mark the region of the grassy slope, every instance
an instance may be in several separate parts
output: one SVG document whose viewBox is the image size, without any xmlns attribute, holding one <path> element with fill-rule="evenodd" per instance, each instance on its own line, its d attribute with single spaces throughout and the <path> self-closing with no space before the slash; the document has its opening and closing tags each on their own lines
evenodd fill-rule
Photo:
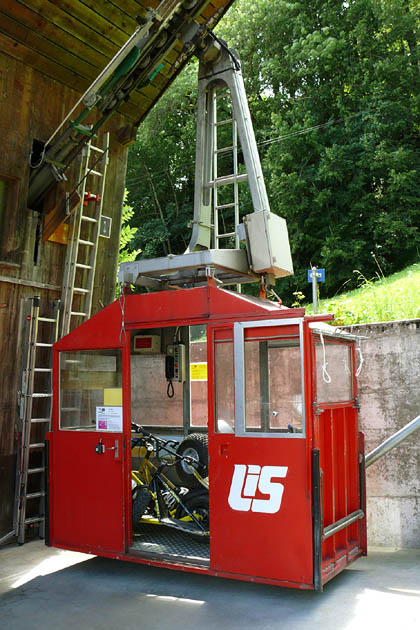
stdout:
<svg viewBox="0 0 420 630">
<path fill-rule="evenodd" d="M 415 264 L 402 271 L 391 276 L 369 281 L 360 274 L 361 285 L 359 289 L 347 293 L 343 293 L 331 299 L 321 300 L 319 305 L 318 312 L 331 312 L 335 314 L 335 325 L 350 324 L 420 318 L 420 264 Z M 312 312 L 312 306 L 307 305 L 307 313 Z M 320 289 L 322 295 L 322 283 Z"/>
</svg>

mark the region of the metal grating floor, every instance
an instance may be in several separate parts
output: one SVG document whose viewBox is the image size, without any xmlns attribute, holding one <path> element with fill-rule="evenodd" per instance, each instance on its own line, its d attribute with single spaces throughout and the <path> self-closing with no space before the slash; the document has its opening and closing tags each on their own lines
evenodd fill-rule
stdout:
<svg viewBox="0 0 420 630">
<path fill-rule="evenodd" d="M 166 559 L 183 563 L 194 564 L 208 566 L 210 561 L 209 542 L 205 542 L 197 541 L 187 534 L 162 525 L 141 524 L 133 535 L 133 541 L 130 552 L 143 556 L 151 557 L 159 559 Z"/>
</svg>

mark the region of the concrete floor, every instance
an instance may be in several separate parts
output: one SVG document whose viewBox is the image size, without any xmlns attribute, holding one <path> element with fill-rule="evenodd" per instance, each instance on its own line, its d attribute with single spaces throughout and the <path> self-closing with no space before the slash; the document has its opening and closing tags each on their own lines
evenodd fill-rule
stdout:
<svg viewBox="0 0 420 630">
<path fill-rule="evenodd" d="M 40 541 L 32 541 L 21 547 L 12 545 L 0 547 L 0 628 L 7 630 L 65 630 L 69 629 L 128 630 L 178 630 L 203 629 L 232 630 L 304 630 L 308 629 L 337 630 L 420 630 L 420 550 L 371 549 L 367 558 L 360 559 L 328 584 L 323 593 L 305 592 L 178 572 L 49 548 Z"/>
</svg>

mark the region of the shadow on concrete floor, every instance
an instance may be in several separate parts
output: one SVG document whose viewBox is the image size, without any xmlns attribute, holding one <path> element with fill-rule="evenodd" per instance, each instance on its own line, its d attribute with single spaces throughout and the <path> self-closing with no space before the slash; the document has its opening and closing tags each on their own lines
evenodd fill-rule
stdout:
<svg viewBox="0 0 420 630">
<path fill-rule="evenodd" d="M 10 546 L 0 549 L 0 618 L 6 630 L 50 629 L 135 630 L 146 628 L 150 630 L 228 629 L 237 630 L 303 630 L 321 627 L 325 630 L 361 630 L 365 629 L 420 630 L 420 550 L 370 550 L 369 557 L 360 559 L 326 585 L 323 593 L 295 590 L 179 572 L 120 561 L 106 559 L 45 547 L 42 541 L 34 541 L 21 547 Z"/>
</svg>

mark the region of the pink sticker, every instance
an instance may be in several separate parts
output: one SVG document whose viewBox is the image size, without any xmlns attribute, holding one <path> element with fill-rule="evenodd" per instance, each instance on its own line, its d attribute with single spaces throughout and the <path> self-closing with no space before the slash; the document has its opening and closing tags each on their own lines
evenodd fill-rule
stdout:
<svg viewBox="0 0 420 630">
<path fill-rule="evenodd" d="M 105 420 L 99 420 L 98 423 L 98 429 L 102 429 L 106 430 L 107 428 L 107 421 Z"/>
</svg>

